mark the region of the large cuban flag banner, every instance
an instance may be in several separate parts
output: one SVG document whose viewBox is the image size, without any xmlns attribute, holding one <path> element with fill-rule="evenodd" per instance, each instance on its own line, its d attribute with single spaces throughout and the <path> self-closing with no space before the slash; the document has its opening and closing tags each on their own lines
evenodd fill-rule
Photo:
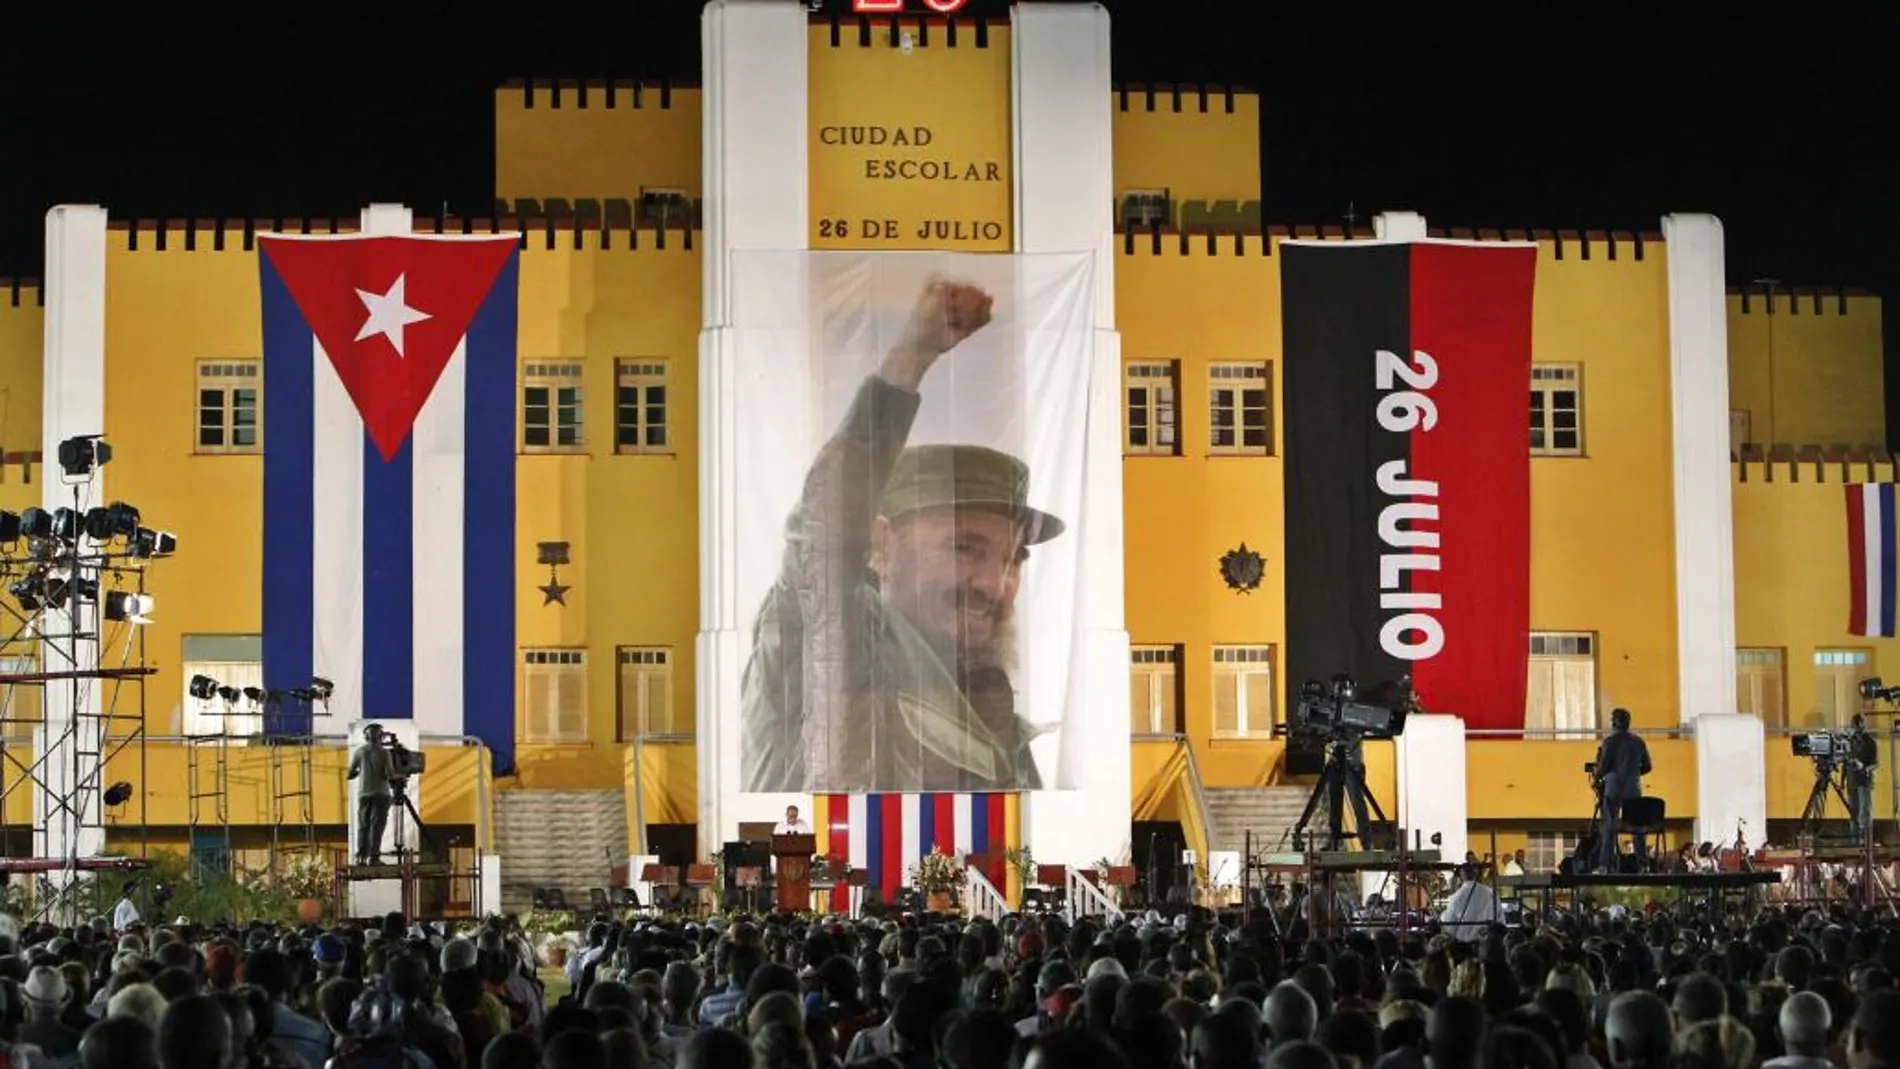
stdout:
<svg viewBox="0 0 1900 1069">
<path fill-rule="evenodd" d="M 517 240 L 513 237 L 360 236 L 260 237 L 266 449 L 264 464 L 263 669 L 267 690 L 307 688 L 314 677 L 333 681 L 325 734 L 364 719 L 411 722 L 421 735 L 476 736 L 492 751 L 496 775 L 512 771 L 514 750 L 514 574 Z M 311 734 L 311 708 L 284 701 L 266 712 L 267 734 Z"/>
</svg>

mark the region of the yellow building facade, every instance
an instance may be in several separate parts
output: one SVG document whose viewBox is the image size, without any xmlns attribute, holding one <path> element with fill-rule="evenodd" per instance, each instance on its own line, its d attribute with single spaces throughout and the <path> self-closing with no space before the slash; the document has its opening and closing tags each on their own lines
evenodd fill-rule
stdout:
<svg viewBox="0 0 1900 1069">
<path fill-rule="evenodd" d="M 468 847 L 495 851 L 495 812 L 522 794 L 617 793 L 625 810 L 624 854 L 697 852 L 716 838 L 700 821 L 701 440 L 700 351 L 707 243 L 708 91 L 685 85 L 524 81 L 495 91 L 496 207 L 490 219 L 416 220 L 418 231 L 520 231 L 521 452 L 517 462 L 517 774 L 492 778 L 480 751 L 450 739 L 424 740 L 434 760 L 419 789 L 426 821 L 469 831 Z M 1114 317 L 1122 352 L 1125 617 L 1130 641 L 1131 820 L 1183 823 L 1192 846 L 1210 842 L 1201 791 L 1294 785 L 1273 730 L 1298 683 L 1277 671 L 1286 628 L 1281 465 L 1276 438 L 1235 448 L 1214 435 L 1209 418 L 1234 366 L 1256 367 L 1279 428 L 1280 241 L 1371 236 L 1275 226 L 1262 215 L 1258 96 L 1235 88 L 1117 85 L 1107 91 L 1113 138 Z M 1613 705 L 1632 709 L 1658 766 L 1649 784 L 1685 834 L 1701 798 L 1695 739 L 1681 710 L 1669 250 L 1659 234 L 1450 233 L 1469 240 L 1534 240 L 1538 250 L 1531 395 L 1544 437 L 1531 462 L 1531 691 L 1527 737 L 1467 739 L 1465 802 L 1472 849 L 1559 851 L 1590 815 L 1585 763 Z M 355 222 L 126 221 L 114 223 L 107 246 L 105 433 L 116 449 L 109 490 L 179 537 L 180 553 L 150 574 L 160 609 L 142 637 L 156 676 L 146 689 L 144 767 L 108 773 L 137 783 L 140 799 L 109 816 L 108 841 L 176 846 L 215 830 L 256 851 L 273 823 L 306 822 L 335 844 L 347 819 L 340 744 L 296 770 L 270 748 L 233 743 L 208 756 L 182 680 L 207 666 L 242 675 L 243 642 L 261 630 L 262 460 L 271 428 L 240 436 L 237 391 L 261 354 L 256 229 L 354 229 Z M 1858 706 L 1850 684 L 1883 668 L 1900 676 L 1900 645 L 1846 634 L 1847 562 L 1840 483 L 1894 479 L 1884 414 L 1878 297 L 1785 292 L 1730 295 L 1727 312 L 1737 711 L 1762 718 L 1767 738 L 1761 765 L 1732 771 L 1763 783 L 1770 821 L 1798 818 L 1813 776 L 1785 741 L 1791 730 L 1838 723 Z M 1008 251 L 1025 223 L 1012 212 L 1011 25 L 901 21 L 807 27 L 810 247 Z M 0 508 L 17 511 L 41 502 L 43 312 L 37 283 L 0 285 Z M 967 184 L 879 179 L 843 151 L 860 130 L 907 130 L 941 148 L 889 158 L 996 163 Z M 1244 543 L 1267 561 L 1261 588 L 1243 596 L 1222 582 L 1218 559 Z M 1370 746 L 1371 785 L 1389 808 L 1398 794 L 1394 745 Z M 545 443 L 526 434 L 533 390 L 567 428 Z M 8 828 L 32 823 L 29 791 L 9 790 Z M 210 813 L 189 784 L 224 783 L 227 800 Z M 918 220 L 948 216 L 969 226 L 933 238 Z M 308 800 L 284 801 L 283 777 L 307 784 Z M 34 656 L 19 643 L 0 652 L 17 669 Z M 565 564 L 542 564 L 546 544 L 565 544 Z"/>
</svg>

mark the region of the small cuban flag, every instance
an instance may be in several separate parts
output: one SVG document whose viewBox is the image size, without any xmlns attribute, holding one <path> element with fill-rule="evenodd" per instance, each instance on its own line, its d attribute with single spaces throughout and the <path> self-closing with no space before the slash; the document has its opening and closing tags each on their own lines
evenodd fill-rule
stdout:
<svg viewBox="0 0 1900 1069">
<path fill-rule="evenodd" d="M 264 384 L 263 671 L 267 690 L 305 689 L 318 676 L 334 684 L 327 712 L 341 725 L 364 719 L 411 721 L 421 735 L 478 736 L 493 754 L 495 774 L 512 772 L 514 748 L 515 407 L 518 239 L 514 236 L 289 236 L 260 236 Z M 307 734 L 311 709 L 285 703 L 265 711 L 266 733 Z"/>
<path fill-rule="evenodd" d="M 1896 635 L 1896 557 L 1895 486 L 1891 483 L 1846 485 L 1846 493 L 1851 605 L 1849 631 L 1857 636 L 1890 638 Z"/>
</svg>

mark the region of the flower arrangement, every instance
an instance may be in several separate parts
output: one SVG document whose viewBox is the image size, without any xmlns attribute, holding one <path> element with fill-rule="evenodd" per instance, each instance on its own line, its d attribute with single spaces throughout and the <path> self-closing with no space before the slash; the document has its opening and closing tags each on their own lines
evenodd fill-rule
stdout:
<svg viewBox="0 0 1900 1069">
<path fill-rule="evenodd" d="M 283 889 L 294 899 L 326 901 L 333 896 L 335 884 L 335 870 L 320 853 L 303 853 L 292 857 L 284 867 L 278 879 Z"/>
<path fill-rule="evenodd" d="M 934 850 L 912 867 L 910 875 L 914 886 L 924 892 L 950 892 L 960 887 L 964 879 L 963 865 L 957 858 L 939 850 Z"/>
</svg>

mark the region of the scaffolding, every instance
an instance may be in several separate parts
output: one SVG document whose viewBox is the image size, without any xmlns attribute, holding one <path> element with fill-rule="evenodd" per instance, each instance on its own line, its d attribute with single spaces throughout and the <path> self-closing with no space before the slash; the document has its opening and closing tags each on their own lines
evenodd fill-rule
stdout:
<svg viewBox="0 0 1900 1069">
<path fill-rule="evenodd" d="M 142 868 L 149 848 L 146 682 L 156 671 L 148 665 L 142 624 L 153 607 L 146 584 L 148 566 L 174 549 L 172 537 L 141 526 L 138 511 L 121 502 L 93 502 L 91 471 L 111 454 L 96 438 L 69 439 L 60 449 L 70 503 L 0 516 L 0 655 L 8 658 L 0 675 L 0 838 L 12 856 L 0 861 L 0 872 L 35 875 L 33 894 L 9 888 L 9 904 L 34 919 L 75 924 L 98 910 L 94 881 L 81 875 L 102 870 Z M 107 829 L 128 821 L 140 829 L 139 857 L 106 856 Z M 17 795 L 31 796 L 30 847 L 22 857 L 13 841 L 23 830 L 16 817 Z M 69 447 L 86 461 L 66 466 Z M 135 814 L 119 820 L 119 811 L 136 805 Z M 108 770 L 122 778 L 108 785 Z"/>
<path fill-rule="evenodd" d="M 317 835 L 314 807 L 314 752 L 316 737 L 307 735 L 272 739 L 268 741 L 271 814 L 271 865 L 274 872 L 286 861 L 286 849 L 297 849 L 308 855 L 316 855 Z M 288 840 L 284 833 L 287 826 L 294 826 L 300 830 L 300 837 Z"/>
<path fill-rule="evenodd" d="M 194 871 L 204 864 L 201 854 L 209 829 L 212 841 L 221 843 L 221 864 L 205 866 L 228 875 L 233 844 L 229 795 L 232 736 L 224 720 L 220 719 L 218 732 L 187 733 L 184 739 L 187 769 L 187 794 L 188 854 Z"/>
</svg>

